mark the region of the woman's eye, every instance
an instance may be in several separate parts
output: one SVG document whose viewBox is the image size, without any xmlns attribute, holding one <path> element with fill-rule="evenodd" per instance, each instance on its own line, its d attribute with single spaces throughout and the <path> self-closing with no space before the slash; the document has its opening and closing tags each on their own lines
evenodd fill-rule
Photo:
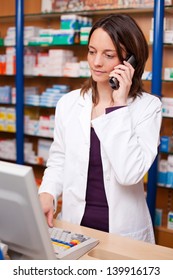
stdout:
<svg viewBox="0 0 173 280">
<path fill-rule="evenodd" d="M 105 54 L 105 56 L 109 59 L 113 59 L 115 57 L 113 55 Z"/>
<path fill-rule="evenodd" d="M 94 51 L 88 50 L 88 52 L 90 55 L 94 54 Z"/>
</svg>

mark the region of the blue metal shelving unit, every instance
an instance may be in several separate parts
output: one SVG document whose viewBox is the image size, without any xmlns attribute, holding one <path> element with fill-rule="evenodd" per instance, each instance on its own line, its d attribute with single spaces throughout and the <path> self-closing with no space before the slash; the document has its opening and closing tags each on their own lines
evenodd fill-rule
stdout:
<svg viewBox="0 0 173 280">
<path fill-rule="evenodd" d="M 163 46 L 163 31 L 164 9 L 164 0 L 155 0 L 154 3 L 154 33 L 153 44 L 152 65 L 152 93 L 157 95 L 161 97 L 162 87 L 162 68 Z M 158 159 L 157 157 L 149 171 L 148 177 L 147 196 L 147 202 L 150 212 L 153 224 L 154 224 L 155 210 L 156 201 L 157 181 L 157 165 Z"/>
</svg>

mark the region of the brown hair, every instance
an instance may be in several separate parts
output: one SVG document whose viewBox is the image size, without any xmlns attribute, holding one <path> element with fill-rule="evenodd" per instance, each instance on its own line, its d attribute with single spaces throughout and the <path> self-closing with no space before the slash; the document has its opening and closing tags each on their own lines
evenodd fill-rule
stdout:
<svg viewBox="0 0 173 280">
<path fill-rule="evenodd" d="M 88 44 L 89 44 L 91 36 L 96 29 L 101 27 L 109 35 L 116 49 L 119 60 L 123 62 L 124 59 L 122 55 L 122 45 L 128 54 L 133 54 L 136 59 L 136 65 L 134 75 L 132 81 L 132 83 L 129 94 L 130 97 L 136 98 L 137 95 L 141 95 L 142 91 L 143 91 L 142 76 L 149 53 L 148 50 L 148 45 L 144 35 L 141 29 L 132 17 L 128 15 L 122 14 L 110 14 L 98 20 L 93 26 L 91 30 L 89 35 Z M 97 83 L 90 77 L 83 85 L 81 89 L 81 94 L 84 95 L 91 87 L 92 91 L 93 104 L 97 104 L 98 102 Z"/>
</svg>

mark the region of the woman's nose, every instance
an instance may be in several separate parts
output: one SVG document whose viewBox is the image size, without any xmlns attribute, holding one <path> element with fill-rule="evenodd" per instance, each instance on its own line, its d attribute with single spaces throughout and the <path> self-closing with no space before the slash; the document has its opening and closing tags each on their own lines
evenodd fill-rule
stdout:
<svg viewBox="0 0 173 280">
<path fill-rule="evenodd" d="M 101 55 L 97 54 L 94 59 L 94 65 L 97 66 L 101 66 L 103 64 L 102 57 Z"/>
</svg>

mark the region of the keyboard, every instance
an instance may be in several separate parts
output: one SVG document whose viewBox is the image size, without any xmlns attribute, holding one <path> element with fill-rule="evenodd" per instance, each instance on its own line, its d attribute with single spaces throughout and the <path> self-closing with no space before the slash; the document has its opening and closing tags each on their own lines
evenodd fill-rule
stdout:
<svg viewBox="0 0 173 280">
<path fill-rule="evenodd" d="M 79 258 L 85 254 L 99 243 L 99 240 L 85 235 L 65 230 L 64 230 L 60 228 L 53 227 L 48 229 L 55 254 L 57 259 L 62 260 L 74 260 Z"/>
</svg>

